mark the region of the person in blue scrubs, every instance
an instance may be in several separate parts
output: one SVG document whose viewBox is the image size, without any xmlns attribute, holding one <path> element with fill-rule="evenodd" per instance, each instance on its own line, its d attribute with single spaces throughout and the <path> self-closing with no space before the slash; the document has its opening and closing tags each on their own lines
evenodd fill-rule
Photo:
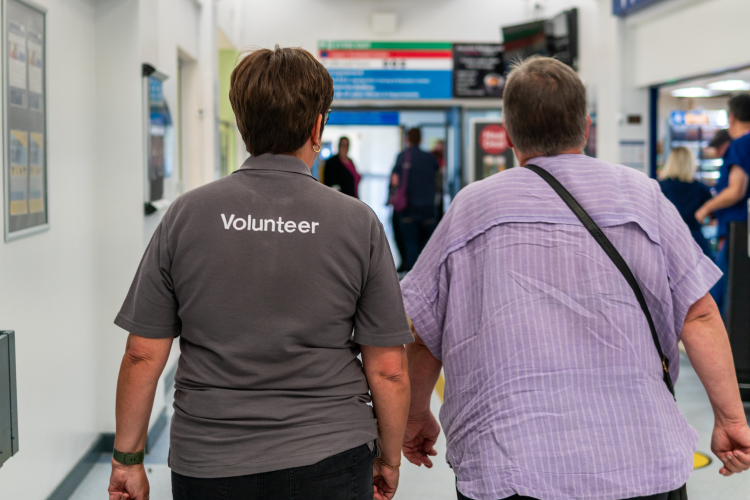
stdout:
<svg viewBox="0 0 750 500">
<path fill-rule="evenodd" d="M 701 223 L 697 221 L 694 214 L 701 206 L 712 198 L 711 190 L 702 183 L 694 180 L 696 169 L 696 162 L 693 153 L 685 147 L 675 147 L 670 153 L 665 165 L 660 174 L 660 186 L 663 193 L 675 206 L 683 219 L 690 229 L 693 237 L 705 255 L 713 258 L 711 247 L 701 231 Z"/>
<path fill-rule="evenodd" d="M 724 273 L 724 277 L 720 280 L 711 292 L 719 308 L 723 313 L 727 283 L 729 238 L 729 226 L 732 221 L 748 221 L 748 200 L 750 196 L 747 185 L 750 178 L 750 94 L 740 94 L 729 100 L 729 133 L 733 141 L 725 155 L 720 177 L 716 185 L 717 195 L 696 211 L 695 218 L 702 223 L 706 217 L 713 215 L 718 221 L 719 251 L 715 262 Z"/>
</svg>

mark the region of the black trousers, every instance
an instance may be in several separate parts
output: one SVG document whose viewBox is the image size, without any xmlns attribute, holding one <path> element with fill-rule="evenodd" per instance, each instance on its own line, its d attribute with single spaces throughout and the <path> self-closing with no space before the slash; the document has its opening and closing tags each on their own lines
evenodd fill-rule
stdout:
<svg viewBox="0 0 750 500">
<path fill-rule="evenodd" d="M 205 479 L 188 477 L 172 472 L 172 488 L 173 500 L 373 500 L 373 454 L 368 445 L 363 445 L 324 460 L 313 465 L 258 474 L 225 478 Z"/>
<path fill-rule="evenodd" d="M 644 497 L 637 497 L 629 500 L 668 500 L 669 496 L 669 493 L 660 494 Z M 530 497 L 514 495 L 503 500 L 537 500 Z M 463 495 L 457 491 L 458 495 L 458 500 L 472 500 L 467 497 Z"/>
<path fill-rule="evenodd" d="M 403 262 L 402 266 L 404 271 L 411 270 L 435 229 L 437 224 L 435 207 L 409 207 L 405 211 L 398 214 L 401 234 L 403 239 L 405 256 L 403 256 Z"/>
</svg>

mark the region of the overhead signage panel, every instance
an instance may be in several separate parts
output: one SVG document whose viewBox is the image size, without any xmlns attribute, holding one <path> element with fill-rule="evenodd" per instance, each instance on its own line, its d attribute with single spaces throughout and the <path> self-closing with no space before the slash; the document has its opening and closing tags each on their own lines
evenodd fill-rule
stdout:
<svg viewBox="0 0 750 500">
<path fill-rule="evenodd" d="M 451 99 L 452 93 L 453 59 L 452 44 L 445 42 L 380 42 L 358 41 L 319 41 L 319 57 L 333 78 L 336 99 L 384 100 L 393 99 L 404 100 L 427 99 Z"/>
<path fill-rule="evenodd" d="M 617 16 L 626 16 L 636 11 L 661 1 L 663 0 L 613 0 L 613 14 Z"/>
<path fill-rule="evenodd" d="M 503 44 L 455 44 L 453 52 L 454 76 L 453 93 L 456 98 L 501 98 L 504 89 L 505 79 L 505 66 L 503 60 Z"/>
</svg>

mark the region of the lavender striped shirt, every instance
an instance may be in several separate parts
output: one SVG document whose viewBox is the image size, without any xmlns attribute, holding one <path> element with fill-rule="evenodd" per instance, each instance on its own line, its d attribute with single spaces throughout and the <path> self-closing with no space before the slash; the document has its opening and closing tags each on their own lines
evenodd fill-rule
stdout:
<svg viewBox="0 0 750 500">
<path fill-rule="evenodd" d="M 661 364 L 646 321 L 630 286 L 559 196 L 539 177 L 528 169 L 515 168 L 471 185 L 460 192 L 413 269 L 401 283 L 406 309 L 424 343 L 444 365 L 446 384 L 440 419 L 448 441 L 447 457 L 457 475 L 459 491 L 476 500 L 494 500 L 518 494 L 543 499 L 612 500 L 667 492 L 684 484 L 691 473 L 697 434 L 687 423 L 662 380 Z M 642 286 L 675 381 L 679 370 L 677 343 L 688 308 L 707 293 L 722 274 L 698 247 L 674 206 L 663 196 L 657 183 L 637 171 L 580 155 L 563 155 L 532 160 L 553 174 L 577 198 L 622 254 Z"/>
</svg>

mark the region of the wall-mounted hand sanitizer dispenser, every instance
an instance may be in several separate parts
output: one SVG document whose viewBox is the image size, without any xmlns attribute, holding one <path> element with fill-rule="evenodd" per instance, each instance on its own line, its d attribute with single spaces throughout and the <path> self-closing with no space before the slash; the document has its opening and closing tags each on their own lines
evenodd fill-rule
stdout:
<svg viewBox="0 0 750 500">
<path fill-rule="evenodd" d="M 14 331 L 0 331 L 0 466 L 19 451 L 17 405 L 16 376 Z"/>
</svg>

